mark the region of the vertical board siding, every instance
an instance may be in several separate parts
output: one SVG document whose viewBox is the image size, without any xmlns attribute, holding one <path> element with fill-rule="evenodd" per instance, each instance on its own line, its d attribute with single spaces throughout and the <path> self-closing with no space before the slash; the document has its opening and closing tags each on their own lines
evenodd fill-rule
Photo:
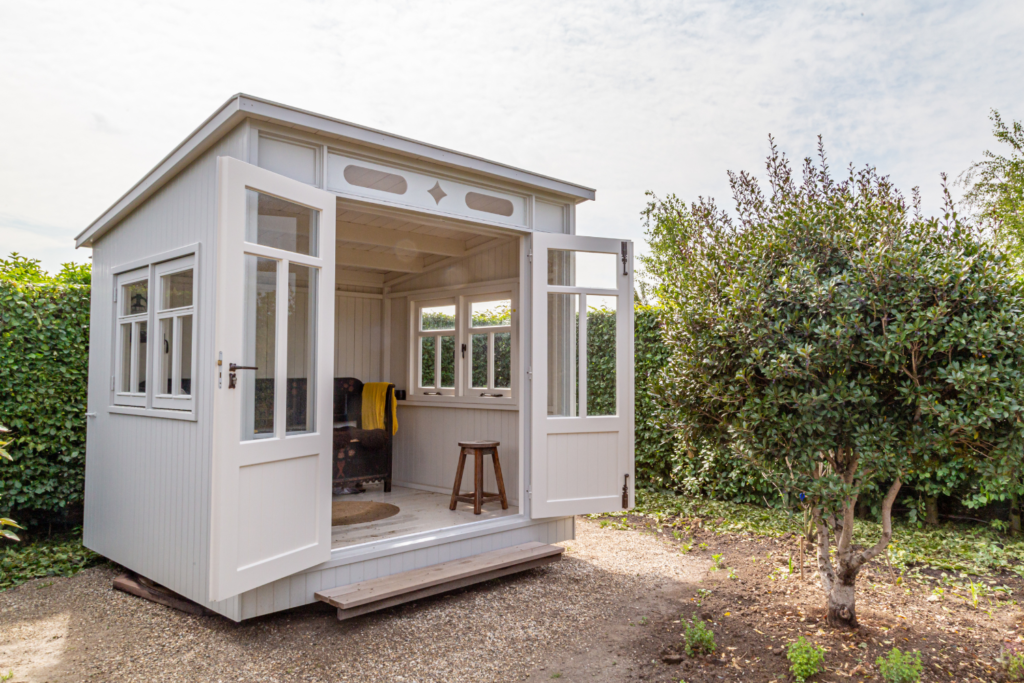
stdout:
<svg viewBox="0 0 1024 683">
<path fill-rule="evenodd" d="M 454 540 L 431 547 L 400 552 L 384 557 L 358 561 L 342 566 L 310 570 L 249 591 L 241 595 L 240 619 L 247 619 L 316 602 L 314 592 L 334 588 L 471 556 L 532 541 L 555 543 L 575 539 L 574 518 L 568 517 L 541 522 L 521 528 L 460 540 Z"/>
<path fill-rule="evenodd" d="M 238 619 L 237 598 L 214 604 L 207 602 L 212 440 L 211 419 L 215 376 L 214 321 L 216 294 L 217 199 L 216 160 L 218 156 L 247 157 L 246 125 L 242 123 L 223 137 L 95 243 L 93 258 L 89 375 L 89 410 L 98 416 L 89 420 L 86 459 L 84 545 L 140 574 L 227 616 Z M 193 243 L 201 243 L 197 271 L 197 332 L 195 392 L 196 422 L 109 413 L 114 333 L 113 268 Z"/>
<path fill-rule="evenodd" d="M 346 296 L 344 292 L 337 292 L 335 300 L 335 326 L 334 377 L 355 377 L 364 382 L 391 381 L 395 380 L 382 377 L 381 366 L 382 334 L 382 301 L 378 299 Z"/>
<path fill-rule="evenodd" d="M 477 409 L 461 407 L 410 406 L 399 403 L 399 430 L 395 437 L 393 452 L 394 480 L 402 485 L 412 484 L 441 492 L 450 492 L 454 482 L 460 451 L 458 441 L 483 440 L 495 440 L 500 442 L 499 455 L 507 496 L 511 504 L 518 505 L 520 476 L 519 467 L 520 459 L 518 411 Z M 495 480 L 489 458 L 485 458 L 484 481 L 486 490 L 495 492 Z M 473 488 L 472 460 L 468 460 L 461 490 L 468 492 Z"/>
</svg>

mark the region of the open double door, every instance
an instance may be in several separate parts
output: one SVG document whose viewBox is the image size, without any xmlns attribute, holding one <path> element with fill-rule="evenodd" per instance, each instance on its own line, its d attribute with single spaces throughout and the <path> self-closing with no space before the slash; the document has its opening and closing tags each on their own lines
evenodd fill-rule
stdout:
<svg viewBox="0 0 1024 683">
<path fill-rule="evenodd" d="M 325 562 L 331 555 L 332 405 L 334 334 L 335 195 L 233 158 L 218 158 L 218 218 L 215 367 L 211 504 L 210 600 L 223 600 Z M 632 245 L 615 240 L 533 233 L 532 246 L 531 299 L 527 381 L 530 457 L 530 517 L 543 518 L 612 511 L 632 505 L 633 485 Z"/>
</svg>

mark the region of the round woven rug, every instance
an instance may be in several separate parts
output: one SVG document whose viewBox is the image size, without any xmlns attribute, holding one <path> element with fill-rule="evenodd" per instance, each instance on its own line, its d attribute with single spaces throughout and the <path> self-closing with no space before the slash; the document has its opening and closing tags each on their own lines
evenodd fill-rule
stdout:
<svg viewBox="0 0 1024 683">
<path fill-rule="evenodd" d="M 401 508 L 387 503 L 368 501 L 334 501 L 332 505 L 332 526 L 361 524 L 381 520 L 398 514 Z"/>
</svg>

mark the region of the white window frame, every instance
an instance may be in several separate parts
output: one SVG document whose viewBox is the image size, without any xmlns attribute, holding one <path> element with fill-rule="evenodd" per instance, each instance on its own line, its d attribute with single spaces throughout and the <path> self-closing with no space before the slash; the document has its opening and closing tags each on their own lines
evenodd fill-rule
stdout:
<svg viewBox="0 0 1024 683">
<path fill-rule="evenodd" d="M 110 397 L 107 412 L 112 413 L 193 421 L 197 421 L 196 396 L 203 380 L 198 375 L 202 367 L 199 330 L 201 324 L 199 306 L 202 290 L 200 244 L 195 243 L 117 266 L 112 269 L 113 281 L 112 351 L 110 355 L 111 369 Z M 154 390 L 159 362 L 157 351 L 161 344 L 149 343 L 145 359 L 147 380 L 145 392 L 121 392 L 121 373 L 122 347 L 121 324 L 125 322 L 146 322 L 149 339 L 157 339 L 159 318 L 184 314 L 187 308 L 159 312 L 160 275 L 189 268 L 185 262 L 190 262 L 193 272 L 192 335 L 192 379 L 189 397 L 175 397 L 173 403 L 157 400 L 161 397 Z M 128 317 L 122 314 L 123 285 L 147 279 L 147 313 Z M 137 354 L 133 354 L 131 368 L 133 383 L 137 375 Z M 136 337 L 133 333 L 133 347 Z M 171 399 L 164 393 L 163 398 Z"/>
<path fill-rule="evenodd" d="M 141 323 L 147 323 L 147 341 L 151 331 L 150 319 L 151 305 L 153 298 L 149 268 L 145 267 L 118 274 L 115 280 L 115 329 L 114 329 L 116 352 L 114 368 L 114 403 L 118 405 L 142 407 L 146 406 L 147 392 L 131 391 L 137 387 L 139 370 L 138 329 Z M 139 282 L 147 282 L 147 303 L 146 312 L 137 314 L 124 314 L 125 303 L 125 287 Z M 123 390 L 124 377 L 123 372 L 125 352 L 130 354 L 129 366 L 128 391 Z M 127 348 L 125 347 L 122 329 L 123 325 L 131 325 L 132 330 Z M 150 373 L 149 352 L 144 361 L 147 380 L 147 390 L 150 385 Z"/>
<path fill-rule="evenodd" d="M 453 397 L 457 395 L 460 387 L 460 365 L 458 361 L 460 336 L 459 331 L 460 309 L 458 297 L 448 297 L 446 298 L 416 301 L 412 307 L 414 314 L 413 323 L 410 337 L 415 361 L 412 365 L 414 373 L 410 385 L 415 396 L 429 398 Z M 446 330 L 421 330 L 422 309 L 452 305 L 455 310 L 456 325 L 454 329 Z M 453 337 L 455 354 L 453 387 L 442 387 L 441 356 L 441 337 Z M 421 387 L 422 371 L 422 339 L 434 338 L 435 364 L 434 387 Z"/>
<path fill-rule="evenodd" d="M 439 298 L 436 292 L 428 298 L 418 298 L 413 292 L 409 299 L 410 323 L 409 327 L 410 357 L 408 382 L 410 399 L 418 402 L 448 404 L 452 403 L 497 406 L 514 406 L 518 394 L 519 346 L 517 335 L 518 325 L 518 299 L 516 289 L 514 285 L 487 290 L 475 290 L 473 294 L 455 294 Z M 488 364 L 488 389 L 472 388 L 472 335 L 477 334 L 492 334 L 507 332 L 511 334 L 511 387 L 504 389 L 494 388 L 493 365 L 493 336 L 489 337 Z M 421 338 L 454 336 L 456 354 L 454 388 L 439 387 L 441 342 L 435 342 L 435 387 L 420 387 L 422 373 Z M 498 301 L 504 299 L 511 300 L 511 325 L 471 328 L 471 304 L 486 301 Z M 423 309 L 451 305 L 455 307 L 456 322 L 454 330 L 433 330 L 425 331 L 420 329 Z M 463 356 L 463 344 L 466 350 Z"/>
<path fill-rule="evenodd" d="M 195 315 L 195 305 L 198 294 L 196 286 L 196 269 L 194 256 L 188 256 L 154 265 L 153 291 L 155 295 L 154 326 L 155 339 L 162 342 L 162 321 L 166 319 L 172 320 L 172 391 L 177 392 L 180 388 L 182 373 L 181 362 L 182 318 L 190 315 L 192 319 L 191 344 L 192 349 L 189 372 L 193 384 L 196 378 L 197 321 Z M 160 387 L 154 384 L 152 408 L 182 411 L 191 411 L 196 387 L 190 386 L 190 394 L 170 393 L 163 392 L 162 344 L 157 343 L 154 349 L 153 379 L 160 382 Z M 193 294 L 192 305 L 183 307 L 161 310 L 164 295 L 163 286 L 163 277 L 191 269 L 193 274 L 192 290 Z"/>
<path fill-rule="evenodd" d="M 463 394 L 468 398 L 487 400 L 504 399 L 511 399 L 516 367 L 516 340 L 513 328 L 513 321 L 515 306 L 515 299 L 511 290 L 507 290 L 461 297 L 465 332 L 463 342 L 466 349 L 464 365 L 465 369 L 464 375 L 466 379 Z M 508 325 L 500 326 L 472 327 L 472 307 L 474 303 L 506 300 L 510 300 L 510 321 Z M 511 339 L 510 352 L 510 387 L 500 388 L 495 386 L 494 368 L 495 364 L 494 353 L 495 349 L 494 334 L 508 333 Z M 473 350 L 473 336 L 488 334 L 487 375 L 487 387 L 474 387 L 472 370 Z"/>
</svg>

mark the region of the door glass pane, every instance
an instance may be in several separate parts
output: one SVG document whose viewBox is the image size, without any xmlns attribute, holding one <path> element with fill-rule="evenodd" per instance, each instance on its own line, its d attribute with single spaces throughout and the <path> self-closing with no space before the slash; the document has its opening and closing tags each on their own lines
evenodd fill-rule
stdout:
<svg viewBox="0 0 1024 683">
<path fill-rule="evenodd" d="M 246 241 L 270 247 L 307 255 L 318 256 L 318 211 L 275 197 L 252 190 L 247 190 L 247 208 Z"/>
<path fill-rule="evenodd" d="M 421 309 L 421 325 L 420 329 L 424 331 L 439 330 L 454 330 L 456 313 L 454 304 L 450 305 L 433 307 L 425 307 Z"/>
<path fill-rule="evenodd" d="M 132 315 L 146 313 L 148 309 L 148 280 L 142 280 L 122 286 L 122 315 Z"/>
<path fill-rule="evenodd" d="M 613 290 L 618 288 L 619 262 L 615 254 L 560 250 L 548 250 L 548 284 Z"/>
<path fill-rule="evenodd" d="M 479 389 L 488 389 L 488 334 L 476 334 L 471 336 L 471 387 Z"/>
<path fill-rule="evenodd" d="M 193 269 L 183 270 L 161 276 L 161 293 L 162 291 L 160 310 L 191 306 L 193 302 Z"/>
<path fill-rule="evenodd" d="M 578 417 L 578 370 L 579 350 L 578 346 L 579 302 L 579 294 L 548 293 L 548 416 Z"/>
<path fill-rule="evenodd" d="M 478 327 L 507 326 L 511 325 L 511 299 L 485 302 L 475 302 L 471 304 L 471 326 L 475 328 Z"/>
<path fill-rule="evenodd" d="M 506 332 L 493 334 L 494 346 L 494 388 L 501 389 L 511 389 L 511 333 Z"/>
<path fill-rule="evenodd" d="M 441 382 L 440 386 L 443 388 L 454 388 L 455 384 L 454 373 L 455 365 L 455 336 L 440 336 L 441 350 Z"/>
<path fill-rule="evenodd" d="M 292 263 L 289 265 L 288 284 L 287 394 L 286 405 L 288 433 L 314 431 L 316 363 L 316 343 L 315 336 L 317 289 L 317 269 Z"/>
<path fill-rule="evenodd" d="M 164 318 L 159 321 L 160 329 L 159 370 L 159 381 L 155 391 L 159 394 L 173 394 L 173 369 L 174 347 L 174 318 Z"/>
<path fill-rule="evenodd" d="M 587 416 L 604 416 L 617 414 L 616 407 L 616 311 L 617 297 L 587 295 Z"/>
<path fill-rule="evenodd" d="M 136 322 L 137 346 L 136 362 L 137 364 L 136 368 L 137 378 L 135 390 L 136 393 L 145 393 L 146 389 L 147 369 L 147 322 Z"/>
<path fill-rule="evenodd" d="M 131 369 L 132 347 L 132 323 L 121 324 L 121 374 L 119 391 L 126 393 L 131 392 Z"/>
<path fill-rule="evenodd" d="M 435 350 L 435 337 L 421 337 L 420 342 L 421 375 L 420 384 L 421 387 L 430 388 L 436 387 L 435 370 L 436 353 Z"/>
<path fill-rule="evenodd" d="M 276 350 L 277 262 L 269 259 L 245 255 L 243 328 L 244 356 L 240 365 L 255 366 L 257 370 L 241 370 L 237 372 L 239 389 L 243 390 L 242 440 L 271 437 L 274 433 Z"/>
<path fill-rule="evenodd" d="M 192 394 L 192 343 L 193 315 L 183 315 L 178 318 L 180 327 L 180 345 L 181 351 L 180 374 L 180 382 L 178 391 L 176 393 L 180 395 L 188 396 Z"/>
</svg>

